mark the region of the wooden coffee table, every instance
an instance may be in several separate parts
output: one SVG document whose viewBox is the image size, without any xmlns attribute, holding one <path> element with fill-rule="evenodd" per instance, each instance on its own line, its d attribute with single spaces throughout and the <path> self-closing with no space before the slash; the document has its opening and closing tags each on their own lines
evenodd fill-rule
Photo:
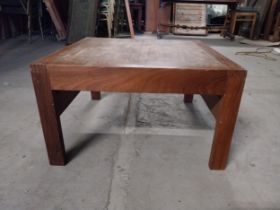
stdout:
<svg viewBox="0 0 280 210">
<path fill-rule="evenodd" d="M 203 43 L 198 41 L 159 40 L 142 38 L 138 39 L 117 39 L 87 38 L 37 61 L 31 64 L 31 72 L 36 96 L 50 164 L 55 165 L 66 165 L 66 159 L 63 136 L 61 127 L 60 116 L 80 91 L 91 91 L 93 99 L 100 99 L 100 91 L 117 92 L 144 93 L 165 93 L 184 94 L 184 100 L 187 104 L 192 102 L 193 94 L 200 94 L 217 120 L 209 164 L 210 169 L 221 170 L 226 168 L 233 133 L 237 117 L 246 76 L 246 71 L 241 67 L 223 56 Z"/>
</svg>

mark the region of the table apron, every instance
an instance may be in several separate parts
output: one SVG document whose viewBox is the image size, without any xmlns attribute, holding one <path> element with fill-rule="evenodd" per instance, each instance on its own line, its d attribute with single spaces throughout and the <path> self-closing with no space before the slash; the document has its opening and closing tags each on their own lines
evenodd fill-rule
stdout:
<svg viewBox="0 0 280 210">
<path fill-rule="evenodd" d="M 140 70 L 132 69 L 104 69 L 100 68 L 96 69 L 68 67 L 48 67 L 48 75 L 50 82 L 51 90 L 68 90 L 117 92 L 149 93 L 173 93 L 206 94 L 221 95 L 225 93 L 227 83 L 228 75 L 226 70 L 193 70 L 171 69 L 138 69 Z"/>
</svg>

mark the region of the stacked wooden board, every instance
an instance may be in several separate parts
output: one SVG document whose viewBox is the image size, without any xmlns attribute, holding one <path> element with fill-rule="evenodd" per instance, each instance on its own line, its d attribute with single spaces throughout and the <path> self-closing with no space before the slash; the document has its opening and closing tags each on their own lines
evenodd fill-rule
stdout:
<svg viewBox="0 0 280 210">
<path fill-rule="evenodd" d="M 206 4 L 192 4 L 178 3 L 174 3 L 174 24 L 198 27 L 201 27 L 206 26 L 207 22 L 206 15 Z M 173 31 L 174 34 L 189 35 L 207 35 L 207 30 L 205 29 L 194 30 L 178 28 L 174 28 Z"/>
</svg>

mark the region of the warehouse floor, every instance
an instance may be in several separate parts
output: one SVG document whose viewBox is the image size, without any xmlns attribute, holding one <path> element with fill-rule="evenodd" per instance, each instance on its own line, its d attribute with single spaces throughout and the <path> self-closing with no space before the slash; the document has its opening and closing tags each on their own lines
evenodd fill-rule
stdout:
<svg viewBox="0 0 280 210">
<path fill-rule="evenodd" d="M 50 40 L 42 41 L 37 37 L 32 44 L 28 44 L 25 37 L 11 39 L 0 44 L 0 210 L 41 210 L 45 209 L 58 210 L 79 210 L 187 210 L 280 210 L 280 67 L 280 56 L 276 62 L 254 57 L 235 55 L 237 51 L 255 50 L 256 48 L 229 41 L 215 35 L 202 39 L 220 52 L 238 63 L 248 70 L 248 76 L 234 137 L 229 163 L 226 171 L 209 171 L 208 162 L 214 127 L 214 120 L 200 96 L 195 96 L 193 105 L 184 105 L 182 95 L 125 94 L 103 93 L 101 101 L 91 101 L 89 93 L 81 93 L 62 116 L 62 122 L 67 152 L 71 161 L 64 167 L 49 167 L 28 65 L 34 60 L 40 57 L 63 47 L 62 43 Z M 142 38 L 156 39 L 155 37 L 147 36 Z"/>
</svg>

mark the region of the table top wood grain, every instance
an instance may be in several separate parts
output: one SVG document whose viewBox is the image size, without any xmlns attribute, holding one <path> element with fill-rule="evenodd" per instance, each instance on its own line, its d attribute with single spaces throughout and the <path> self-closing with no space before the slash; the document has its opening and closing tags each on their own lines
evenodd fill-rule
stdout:
<svg viewBox="0 0 280 210">
<path fill-rule="evenodd" d="M 202 42 L 200 41 L 172 40 L 163 40 L 139 38 L 140 39 L 119 39 L 97 38 L 86 38 L 78 42 L 54 53 L 35 62 L 36 63 L 55 66 L 68 66 L 91 67 L 95 69 L 129 68 L 130 69 L 170 69 L 193 70 L 235 70 L 239 71 L 244 69 L 243 68 L 223 56 Z"/>
</svg>

